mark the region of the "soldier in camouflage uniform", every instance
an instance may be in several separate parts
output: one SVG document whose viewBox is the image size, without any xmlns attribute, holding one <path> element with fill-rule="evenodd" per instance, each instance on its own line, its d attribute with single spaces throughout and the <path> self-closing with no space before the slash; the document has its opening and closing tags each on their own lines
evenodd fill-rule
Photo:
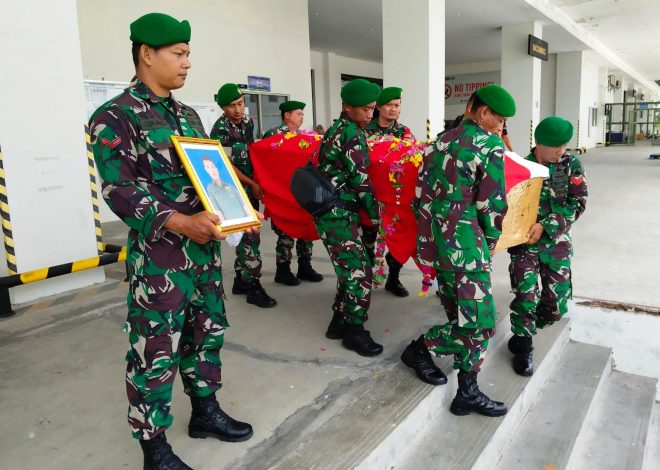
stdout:
<svg viewBox="0 0 660 470">
<path fill-rule="evenodd" d="M 213 437 L 228 441 L 247 440 L 254 432 L 249 424 L 235 421 L 220 409 L 214 393 L 221 388 L 221 367 L 220 354 L 227 322 L 223 298 L 220 240 L 225 237 L 216 229 L 220 219 L 214 214 L 204 211 L 190 180 L 183 169 L 170 139 L 171 135 L 204 138 L 205 133 L 197 112 L 174 99 L 170 91 L 183 86 L 189 65 L 190 25 L 163 14 L 151 13 L 140 18 L 130 25 L 137 76 L 123 93 L 101 106 L 92 116 L 90 124 L 93 153 L 102 182 L 102 194 L 111 209 L 129 228 L 127 261 L 129 282 L 127 329 L 130 345 L 126 358 L 126 386 L 129 404 L 128 420 L 134 437 L 139 440 L 144 452 L 144 469 L 190 469 L 174 454 L 165 437 L 165 430 L 173 423 L 170 412 L 172 388 L 177 371 L 181 374 L 185 392 L 190 396 L 193 410 L 189 426 L 190 437 Z"/>
<path fill-rule="evenodd" d="M 420 204 L 418 254 L 421 263 L 436 270 L 441 300 L 449 321 L 433 327 L 408 346 L 401 356 L 402 362 L 414 369 L 420 379 L 434 385 L 446 383 L 447 379 L 433 361 L 429 351 L 437 355 L 454 354 L 454 368 L 458 370 L 458 392 L 450 408 L 453 414 L 466 415 L 473 411 L 489 416 L 500 416 L 507 412 L 506 404 L 492 400 L 480 391 L 477 384 L 477 378 L 489 341 L 495 331 L 496 313 L 490 281 L 491 253 L 500 237 L 503 218 L 507 208 L 505 196 L 504 177 L 503 144 L 496 131 L 506 118 L 515 114 L 515 102 L 508 92 L 499 86 L 491 85 L 478 89 L 470 111 L 458 127 L 449 131 L 427 148 Z"/>
<path fill-rule="evenodd" d="M 388 135 L 403 139 L 409 139 L 414 137 L 410 129 L 398 122 L 401 110 L 401 97 L 402 89 L 398 87 L 387 87 L 382 90 L 376 102 L 376 107 L 379 113 L 365 128 L 365 132 L 368 138 L 376 138 Z M 399 277 L 402 266 L 388 251 L 385 259 L 389 267 L 388 276 L 384 288 L 398 297 L 405 297 L 410 294 L 400 281 Z M 375 244 L 377 237 L 377 231 L 374 227 L 362 226 L 364 244 L 373 263 L 375 255 Z"/>
<path fill-rule="evenodd" d="M 535 131 L 536 145 L 526 159 L 548 166 L 550 177 L 544 181 L 541 192 L 537 223 L 530 229 L 528 243 L 509 248 L 511 259 L 509 268 L 514 299 L 510 304 L 511 312 L 510 316 L 513 335 L 507 345 L 514 355 L 513 367 L 517 374 L 529 377 L 533 374 L 532 353 L 533 349 L 532 338 L 538 330 L 557 322 L 567 312 L 567 302 L 572 294 L 570 259 L 573 253 L 570 232 L 572 225 L 586 209 L 587 185 L 582 164 L 576 156 L 566 153 L 566 145 L 572 137 L 573 127 L 571 123 L 559 117 L 549 117 L 540 122 Z M 540 276 L 541 290 L 537 284 Z"/>
<path fill-rule="evenodd" d="M 374 356 L 382 353 L 382 346 L 374 342 L 369 333 L 364 327 L 370 302 L 372 278 L 372 267 L 359 235 L 359 223 L 358 208 L 363 207 L 374 225 L 378 225 L 378 209 L 367 173 L 369 152 L 363 128 L 371 120 L 379 90 L 379 86 L 362 79 L 358 79 L 345 84 L 341 91 L 342 102 L 342 113 L 325 134 L 319 149 L 319 169 L 341 193 L 339 204 L 326 213 L 315 219 L 317 230 L 328 252 L 337 276 L 337 291 L 333 305 L 333 317 L 325 336 L 331 339 L 341 339 L 344 347 L 364 356 Z"/>
<path fill-rule="evenodd" d="M 215 123 L 210 134 L 212 139 L 219 139 L 222 146 L 231 148 L 231 159 L 239 179 L 244 185 L 245 190 L 253 207 L 257 210 L 263 193 L 260 187 L 253 179 L 253 169 L 249 158 L 248 145 L 254 142 L 254 124 L 251 118 L 245 114 L 245 104 L 244 97 L 236 84 L 226 83 L 218 90 L 216 101 L 223 110 L 223 114 Z M 245 233 L 236 248 L 236 258 L 234 263 L 235 275 L 232 293 L 236 295 L 247 294 L 247 302 L 262 308 L 274 307 L 277 303 L 275 299 L 269 296 L 260 283 L 262 264 L 260 249 L 260 233 L 249 234 Z"/>
<path fill-rule="evenodd" d="M 276 226 L 274 222 L 271 222 L 272 228 L 278 236 L 276 244 L 276 269 L 275 282 L 290 286 L 300 285 L 300 280 L 306 280 L 312 282 L 319 282 L 323 280 L 323 276 L 314 270 L 311 265 L 313 245 L 312 241 L 300 239 L 294 240 Z M 265 132 L 263 138 L 290 133 L 300 134 L 304 116 L 305 103 L 291 100 L 280 104 L 279 108 L 281 113 L 282 121 L 280 125 Z M 292 251 L 295 245 L 298 261 L 298 271 L 295 277 L 291 271 L 290 265 L 292 258 Z"/>
</svg>

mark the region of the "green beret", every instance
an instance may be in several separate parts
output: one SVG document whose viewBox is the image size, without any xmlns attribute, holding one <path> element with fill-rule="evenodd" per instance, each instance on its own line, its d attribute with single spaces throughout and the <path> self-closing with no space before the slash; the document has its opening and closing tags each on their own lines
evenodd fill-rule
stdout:
<svg viewBox="0 0 660 470">
<path fill-rule="evenodd" d="M 380 93 L 380 87 L 377 85 L 364 79 L 355 79 L 344 85 L 341 90 L 341 98 L 344 103 L 354 106 L 364 106 L 376 101 Z"/>
<path fill-rule="evenodd" d="M 380 93 L 375 103 L 379 106 L 386 104 L 395 99 L 401 99 L 402 88 L 396 87 L 385 87 Z"/>
<path fill-rule="evenodd" d="M 302 102 L 298 101 L 296 101 L 290 100 L 292 101 L 287 101 L 279 105 L 279 110 L 282 112 L 287 112 L 299 109 L 302 110 L 305 108 L 306 104 Z"/>
<path fill-rule="evenodd" d="M 168 15 L 160 13 L 149 13 L 139 18 L 130 24 L 130 40 L 135 43 L 143 44 L 154 47 L 178 43 L 186 43 L 190 41 L 191 35 L 191 28 L 189 22 L 186 20 L 180 22 L 174 18 Z"/>
<path fill-rule="evenodd" d="M 510 117 L 515 115 L 516 107 L 513 97 L 503 88 L 497 85 L 488 85 L 481 88 L 477 89 L 475 93 L 478 98 L 495 113 L 504 117 Z"/>
<path fill-rule="evenodd" d="M 225 106 L 236 100 L 242 96 L 242 93 L 237 84 L 231 83 L 227 83 L 222 85 L 218 91 L 216 100 L 219 106 Z"/>
<path fill-rule="evenodd" d="M 573 133 L 573 125 L 568 121 L 560 117 L 556 117 L 548 117 L 542 120 L 535 129 L 534 136 L 537 143 L 550 147 L 559 147 L 567 143 L 571 140 Z"/>
</svg>

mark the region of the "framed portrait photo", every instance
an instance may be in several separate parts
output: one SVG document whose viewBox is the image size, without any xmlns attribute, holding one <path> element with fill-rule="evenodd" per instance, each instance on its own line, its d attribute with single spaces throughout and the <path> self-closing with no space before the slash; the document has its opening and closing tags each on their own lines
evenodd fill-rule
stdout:
<svg viewBox="0 0 660 470">
<path fill-rule="evenodd" d="M 259 227 L 261 224 L 235 172 L 231 163 L 220 144 L 217 140 L 182 137 L 173 135 L 171 139 L 185 169 L 205 209 L 218 215 L 221 221 L 218 229 L 224 233 L 238 232 L 253 227 Z"/>
</svg>

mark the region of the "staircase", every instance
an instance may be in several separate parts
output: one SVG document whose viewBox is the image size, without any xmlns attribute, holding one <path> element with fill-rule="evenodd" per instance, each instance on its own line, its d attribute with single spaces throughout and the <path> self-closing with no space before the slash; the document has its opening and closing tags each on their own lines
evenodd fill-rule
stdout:
<svg viewBox="0 0 660 470">
<path fill-rule="evenodd" d="M 436 361 L 449 376 L 448 385 L 435 387 L 421 383 L 411 370 L 399 363 L 386 373 L 362 384 L 357 397 L 337 410 L 321 425 L 309 430 L 299 442 L 289 444 L 290 450 L 270 468 L 289 469 L 442 469 L 553 470 L 576 469 L 620 470 L 660 468 L 660 462 L 645 462 L 646 443 L 655 397 L 656 380 L 611 370 L 611 349 L 569 341 L 569 320 L 565 319 L 535 337 L 534 376 L 527 378 L 519 376 L 511 369 L 511 354 L 505 346 L 509 336 L 499 333 L 495 338 L 479 379 L 479 387 L 491 398 L 505 402 L 510 409 L 506 416 L 491 418 L 474 414 L 464 417 L 453 416 L 447 409 L 456 391 L 456 372 L 452 371 L 450 357 Z"/>
</svg>

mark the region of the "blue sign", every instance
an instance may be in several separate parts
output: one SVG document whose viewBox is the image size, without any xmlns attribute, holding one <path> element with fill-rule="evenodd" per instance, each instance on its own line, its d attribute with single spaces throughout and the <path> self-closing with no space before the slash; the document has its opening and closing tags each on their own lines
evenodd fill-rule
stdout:
<svg viewBox="0 0 660 470">
<path fill-rule="evenodd" d="M 639 106 L 640 109 L 648 109 L 648 103 L 640 103 Z"/>
<path fill-rule="evenodd" d="M 248 88 L 254 90 L 265 91 L 270 92 L 271 90 L 270 77 L 248 76 Z"/>
</svg>

